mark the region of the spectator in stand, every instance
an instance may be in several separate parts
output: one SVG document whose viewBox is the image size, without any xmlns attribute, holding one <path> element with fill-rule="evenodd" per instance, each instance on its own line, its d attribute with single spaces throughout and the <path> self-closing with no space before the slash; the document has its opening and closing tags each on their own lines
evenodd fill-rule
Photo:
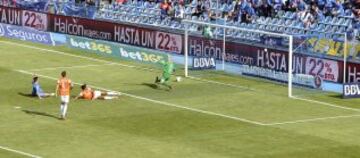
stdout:
<svg viewBox="0 0 360 158">
<path fill-rule="evenodd" d="M 313 19 L 314 21 L 312 23 L 324 20 L 325 18 L 325 17 L 322 12 L 316 4 L 314 3 L 315 4 L 311 4 L 311 8 L 310 11 L 311 15 L 315 18 Z"/>
<path fill-rule="evenodd" d="M 266 0 L 262 0 L 262 3 L 259 9 L 258 10 L 258 15 L 261 16 L 270 17 L 271 15 L 272 10 L 271 6 L 269 6 Z"/>
<path fill-rule="evenodd" d="M 209 12 L 211 8 L 211 1 L 209 0 L 205 0 L 202 4 L 203 9 L 204 7 L 205 12 Z"/>
<path fill-rule="evenodd" d="M 325 15 L 327 16 L 331 16 L 332 14 L 332 12 L 334 8 L 335 0 L 326 0 L 326 2 L 323 10 Z"/>
<path fill-rule="evenodd" d="M 304 0 L 296 0 L 297 12 L 307 10 L 308 9 L 308 5 L 306 4 Z"/>
<path fill-rule="evenodd" d="M 210 11 L 208 15 L 210 21 L 216 21 L 216 17 L 217 19 L 216 14 L 214 11 Z"/>
<path fill-rule="evenodd" d="M 199 17 L 204 13 L 205 9 L 203 4 L 202 1 L 198 1 L 198 3 L 196 7 L 195 7 L 193 12 L 192 15 L 192 16 L 196 16 Z"/>
<path fill-rule="evenodd" d="M 116 3 L 119 4 L 124 4 L 128 1 L 126 0 L 116 0 Z"/>
<path fill-rule="evenodd" d="M 325 6 L 326 2 L 326 0 L 315 0 L 317 7 L 321 10 L 323 10 Z"/>
<path fill-rule="evenodd" d="M 95 6 L 95 0 L 87 0 L 85 1 L 87 5 L 91 6 Z"/>
<path fill-rule="evenodd" d="M 183 4 L 179 4 L 177 8 L 176 6 L 175 13 L 175 17 L 178 18 L 182 19 L 185 18 L 185 9 Z"/>
<path fill-rule="evenodd" d="M 169 9 L 170 11 L 171 6 L 169 2 L 167 1 L 169 0 L 165 0 L 161 3 L 160 7 L 161 11 L 161 18 L 163 18 L 167 16 L 168 14 Z"/>
<path fill-rule="evenodd" d="M 252 23 L 250 22 L 252 21 L 254 16 L 256 16 L 256 13 L 254 7 L 253 9 L 253 4 L 249 3 L 248 3 L 247 7 L 244 9 L 246 16 L 247 14 L 246 19 L 248 23 Z"/>
<path fill-rule="evenodd" d="M 311 11 L 305 10 L 303 11 L 298 12 L 298 16 L 297 14 L 299 20 L 301 21 L 306 28 L 310 26 L 314 20 L 314 18 L 312 14 L 309 12 Z"/>
<path fill-rule="evenodd" d="M 275 17 L 279 10 L 280 12 L 281 8 L 282 10 L 283 4 L 282 0 L 267 0 L 268 5 L 271 6 L 272 10 L 271 8 L 272 12 L 271 13 L 272 15 L 270 16 Z"/>
<path fill-rule="evenodd" d="M 353 10 L 354 15 L 354 19 L 353 23 L 355 24 L 354 27 L 356 27 L 359 31 L 360 27 L 360 9 L 356 9 L 355 6 Z"/>
<path fill-rule="evenodd" d="M 344 15 L 344 9 L 342 3 L 341 4 L 340 0 L 336 0 L 334 4 L 332 5 L 334 6 L 331 13 L 333 17 L 334 16 L 340 16 Z"/>
<path fill-rule="evenodd" d="M 297 5 L 296 0 L 287 0 L 284 5 L 283 8 L 283 10 L 288 11 L 295 12 L 297 9 Z"/>
<path fill-rule="evenodd" d="M 250 0 L 250 4 L 251 3 L 253 8 L 255 12 L 259 9 L 262 3 L 262 1 L 260 0 Z"/>
<path fill-rule="evenodd" d="M 245 0 L 241 0 L 239 1 L 238 2 L 238 7 L 237 7 L 240 11 L 241 13 L 245 12 L 246 8 L 247 8 L 251 5 Z"/>
</svg>

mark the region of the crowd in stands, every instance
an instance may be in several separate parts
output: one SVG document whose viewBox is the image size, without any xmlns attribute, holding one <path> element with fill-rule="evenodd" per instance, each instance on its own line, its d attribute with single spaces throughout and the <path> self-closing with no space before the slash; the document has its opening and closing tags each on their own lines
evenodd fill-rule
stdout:
<svg viewBox="0 0 360 158">
<path fill-rule="evenodd" d="M 53 5 L 55 9 L 53 13 L 77 16 L 84 16 L 94 18 L 104 18 L 103 15 L 110 14 L 104 19 L 122 22 L 121 17 L 129 15 L 132 16 L 141 13 L 140 19 L 145 19 L 148 23 L 166 27 L 171 25 L 173 20 L 178 29 L 182 29 L 181 19 L 190 19 L 208 22 L 224 23 L 241 27 L 245 24 L 254 24 L 255 29 L 263 29 L 266 31 L 274 31 L 288 33 L 307 33 L 309 34 L 316 33 L 327 35 L 333 33 L 338 34 L 342 34 L 346 32 L 351 32 L 358 37 L 360 28 L 360 0 L 1 0 L 2 5 L 7 4 L 17 7 L 16 4 L 20 4 L 31 1 L 35 2 L 46 1 L 48 2 L 46 6 Z M 87 9 L 95 5 L 98 11 Z M 168 22 L 151 22 L 154 16 L 154 21 L 160 20 Z M 267 25 L 275 27 L 265 27 L 260 25 Z M 284 27 L 290 26 L 290 29 L 284 29 Z M 315 32 L 306 31 L 314 29 Z M 143 16 L 152 13 L 151 16 Z"/>
<path fill-rule="evenodd" d="M 353 18 L 354 22 L 356 28 L 360 28 L 359 24 L 360 20 L 360 0 L 136 0 L 137 1 L 141 1 L 152 4 L 158 4 L 162 16 L 169 16 L 175 18 L 185 18 L 186 13 L 191 12 L 191 15 L 201 19 L 213 21 L 220 18 L 226 19 L 228 21 L 250 23 L 254 21 L 257 17 L 276 17 L 280 11 L 285 11 L 296 12 L 296 16 L 294 17 L 302 21 L 306 27 L 312 24 L 325 19 L 326 16 L 339 17 L 346 17 Z M 74 4 L 84 4 L 87 6 L 93 6 L 98 2 L 108 4 L 125 4 L 135 0 L 31 0 L 35 2 L 44 1 L 49 1 L 54 3 L 65 2 L 74 2 Z M 32 1 L 30 0 L 2 0 L 2 3 L 16 4 L 15 1 Z"/>
<path fill-rule="evenodd" d="M 275 17 L 281 11 L 287 11 L 296 12 L 297 14 L 296 18 L 302 21 L 307 26 L 318 21 L 324 20 L 325 16 L 340 17 L 353 17 L 355 22 L 360 21 L 360 0 L 289 0 L 285 1 L 281 0 L 219 0 L 218 2 L 210 0 L 193 0 L 189 2 L 184 2 L 184 0 L 166 0 L 157 3 L 161 3 L 160 8 L 163 15 L 173 16 L 179 18 L 184 18 L 185 10 L 186 6 L 190 6 L 192 15 L 205 19 L 215 20 L 217 18 L 226 18 L 232 21 L 250 23 L 257 17 L 263 16 L 264 17 Z M 219 9 L 213 9 L 214 7 Z"/>
</svg>

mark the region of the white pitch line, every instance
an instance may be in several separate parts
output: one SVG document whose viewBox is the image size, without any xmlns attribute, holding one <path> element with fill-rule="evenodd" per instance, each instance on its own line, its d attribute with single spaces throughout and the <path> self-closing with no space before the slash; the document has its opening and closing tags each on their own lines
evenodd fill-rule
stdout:
<svg viewBox="0 0 360 158">
<path fill-rule="evenodd" d="M 62 55 L 85 59 L 89 60 L 94 61 L 112 64 L 121 66 L 128 67 L 132 68 L 136 66 L 134 66 L 125 64 L 121 64 L 116 62 L 110 62 L 106 60 L 99 59 L 83 56 L 72 54 L 64 52 L 48 49 L 41 48 L 24 44 L 20 44 L 12 42 L 4 41 L 0 41 L 0 43 L 4 43 L 12 45 L 20 46 L 22 47 L 34 49 L 44 51 L 51 52 Z"/>
<path fill-rule="evenodd" d="M 324 105 L 337 108 L 349 110 L 354 111 L 360 112 L 360 109 L 353 108 L 341 106 L 329 103 L 319 101 L 307 99 L 297 97 L 293 96 L 291 98 L 298 100 L 300 100 L 310 102 Z"/>
<path fill-rule="evenodd" d="M 42 158 L 42 157 L 28 153 L 21 151 L 17 150 L 2 146 L 0 146 L 0 150 L 1 149 L 12 152 L 22 155 L 33 158 Z"/>
<path fill-rule="evenodd" d="M 109 63 L 114 63 L 112 64 L 116 65 L 133 68 L 139 68 L 147 70 L 154 70 L 149 68 L 144 68 L 138 67 L 131 65 L 117 63 L 99 59 L 88 57 L 77 55 L 72 54 L 64 52 L 48 49 L 41 48 L 28 45 L 24 44 L 20 44 L 12 42 L 4 41 L 0 41 L 0 43 L 4 43 L 12 45 L 20 46 L 22 47 L 34 49 L 51 52 L 63 55 L 68 56 L 86 59 L 94 61 Z M 315 103 L 332 107 L 350 110 L 355 111 L 360 111 L 360 109 L 349 108 L 337 105 L 324 102 L 306 99 L 291 97 L 292 99 L 296 99 Z M 209 80 L 207 80 L 201 79 L 203 80 L 198 80 L 201 81 L 218 84 L 221 83 L 222 85 L 226 85 L 230 86 L 230 84 L 223 83 Z M 237 85 L 233 85 L 233 87 L 235 86 Z M 252 90 L 254 90 L 253 88 Z"/>
<path fill-rule="evenodd" d="M 264 125 L 266 126 L 272 126 L 279 125 L 292 124 L 305 123 L 319 121 L 332 119 L 347 118 L 360 117 L 359 113 L 358 115 L 347 115 L 341 116 L 325 117 L 320 118 L 306 119 L 300 120 L 290 121 L 282 122 L 274 123 L 270 123 Z"/>
<path fill-rule="evenodd" d="M 231 87 L 243 89 L 246 89 L 254 91 L 256 90 L 253 88 L 248 87 L 244 86 L 237 85 L 225 83 L 215 81 L 211 80 L 208 80 L 196 77 L 190 76 L 187 77 L 189 78 L 200 81 L 204 82 L 217 84 L 222 85 L 228 86 Z"/>
<path fill-rule="evenodd" d="M 221 117 L 234 120 L 252 124 L 257 125 L 266 125 L 266 124 L 259 122 L 246 119 L 233 116 L 226 115 L 209 111 L 192 108 L 175 104 L 157 100 L 152 99 L 144 97 L 118 91 L 116 91 L 92 85 L 88 85 L 96 89 L 107 91 L 112 91 L 120 93 L 123 95 L 141 100 L 143 100 L 159 104 L 167 106 L 174 107 L 200 113 L 210 115 Z M 47 76 L 46 75 L 36 74 L 38 76 L 56 81 L 57 79 L 53 77 Z M 34 75 L 34 73 L 23 70 L 16 70 L 16 71 L 21 73 L 30 75 Z M 79 83 L 74 82 L 74 84 L 78 85 L 82 85 Z"/>
<path fill-rule="evenodd" d="M 114 63 L 111 63 L 107 64 L 92 64 L 86 65 L 70 66 L 54 67 L 44 68 L 36 69 L 32 69 L 28 71 L 39 71 L 54 70 L 61 69 L 76 68 L 82 68 L 93 67 L 104 66 L 111 65 L 115 65 Z"/>
</svg>

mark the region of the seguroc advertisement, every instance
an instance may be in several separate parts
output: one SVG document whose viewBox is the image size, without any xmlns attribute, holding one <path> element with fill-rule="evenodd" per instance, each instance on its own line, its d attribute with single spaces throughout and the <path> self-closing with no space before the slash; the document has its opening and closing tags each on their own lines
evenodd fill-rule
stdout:
<svg viewBox="0 0 360 158">
<path fill-rule="evenodd" d="M 2 36 L 10 38 L 13 38 L 25 41 L 29 41 L 37 43 L 40 43 L 48 45 L 52 45 L 53 43 L 51 39 L 50 33 L 46 32 L 37 31 L 37 30 L 30 28 L 22 27 L 13 25 L 1 24 L 0 22 L 0 37 Z"/>
</svg>

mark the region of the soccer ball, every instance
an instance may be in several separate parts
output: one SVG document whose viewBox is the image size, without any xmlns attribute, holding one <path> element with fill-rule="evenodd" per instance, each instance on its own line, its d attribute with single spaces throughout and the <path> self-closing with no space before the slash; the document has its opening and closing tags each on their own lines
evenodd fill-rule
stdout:
<svg viewBox="0 0 360 158">
<path fill-rule="evenodd" d="M 181 77 L 179 75 L 177 78 L 176 76 L 176 81 L 179 82 L 181 81 Z"/>
</svg>

